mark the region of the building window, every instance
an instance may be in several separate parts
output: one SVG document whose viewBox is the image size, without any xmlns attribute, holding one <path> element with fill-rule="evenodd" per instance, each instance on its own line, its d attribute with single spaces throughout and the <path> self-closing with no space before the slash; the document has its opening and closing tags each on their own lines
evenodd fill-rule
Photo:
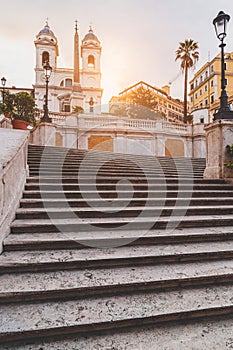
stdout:
<svg viewBox="0 0 233 350">
<path fill-rule="evenodd" d="M 94 68 L 95 64 L 95 57 L 93 55 L 89 55 L 88 58 L 88 67 L 93 68 Z"/>
<path fill-rule="evenodd" d="M 202 88 L 200 91 L 200 97 L 202 94 Z"/>
<path fill-rule="evenodd" d="M 72 87 L 72 79 L 66 79 L 65 82 L 65 87 Z"/>
<path fill-rule="evenodd" d="M 206 71 L 205 74 L 205 78 L 209 77 L 208 76 L 208 71 Z"/>
<path fill-rule="evenodd" d="M 203 103 L 201 101 L 200 103 L 200 108 L 204 107 L 203 106 Z"/>
<path fill-rule="evenodd" d="M 191 90 L 195 89 L 194 88 L 194 84 L 192 82 L 191 86 Z"/>
<path fill-rule="evenodd" d="M 204 118 L 200 118 L 200 123 L 204 124 L 202 123 L 204 123 Z"/>
<path fill-rule="evenodd" d="M 214 101 L 214 95 L 212 95 L 210 96 L 211 102 L 212 104 Z"/>
<path fill-rule="evenodd" d="M 208 91 L 208 85 L 205 85 L 205 91 Z"/>
<path fill-rule="evenodd" d="M 211 65 L 211 72 L 214 72 L 214 65 Z"/>
<path fill-rule="evenodd" d="M 196 92 L 195 94 L 195 99 L 199 98 L 198 97 L 198 94 Z"/>
<path fill-rule="evenodd" d="M 208 106 L 208 99 L 205 100 L 205 105 Z"/>
<path fill-rule="evenodd" d="M 49 62 L 50 59 L 49 54 L 47 51 L 44 51 L 42 54 L 42 67 L 45 63 Z"/>
<path fill-rule="evenodd" d="M 63 111 L 66 112 L 70 112 L 70 105 L 66 105 L 66 103 L 63 107 Z"/>
<path fill-rule="evenodd" d="M 211 83 L 211 87 L 215 86 L 214 85 L 214 81 L 212 79 L 210 85 Z"/>
<path fill-rule="evenodd" d="M 193 102 L 193 97 L 192 98 L 191 96 L 190 101 Z"/>
</svg>

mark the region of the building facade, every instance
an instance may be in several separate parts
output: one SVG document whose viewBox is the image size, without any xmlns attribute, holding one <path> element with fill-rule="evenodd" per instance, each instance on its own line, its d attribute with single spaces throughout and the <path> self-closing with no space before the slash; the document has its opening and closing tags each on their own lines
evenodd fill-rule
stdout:
<svg viewBox="0 0 233 350">
<path fill-rule="evenodd" d="M 215 58 L 210 61 L 206 63 L 195 73 L 193 78 L 190 82 L 190 103 L 191 113 L 200 109 L 208 109 L 209 113 L 208 118 L 208 122 L 212 121 L 214 113 L 218 110 L 220 106 L 221 84 L 221 54 L 218 54 Z M 229 103 L 232 104 L 233 102 L 233 53 L 225 53 L 226 72 L 227 86 L 226 90 L 228 94 L 229 98 Z"/>
<path fill-rule="evenodd" d="M 45 27 L 37 34 L 35 42 L 36 56 L 35 78 L 34 91 L 37 107 L 42 110 L 44 105 L 45 85 L 45 80 L 43 66 L 48 61 L 53 70 L 49 81 L 48 104 L 49 111 L 57 113 L 65 112 L 70 113 L 74 107 L 78 106 L 89 112 L 91 107 L 95 112 L 99 112 L 100 108 L 102 95 L 101 80 L 101 67 L 100 69 L 102 47 L 99 40 L 91 27 L 83 39 L 80 47 L 80 41 L 76 22 L 74 37 L 74 60 L 72 69 L 57 67 L 57 60 L 59 53 L 58 40 L 46 22 Z"/>
<path fill-rule="evenodd" d="M 170 86 L 167 85 L 162 87 L 162 90 L 156 87 L 148 84 L 142 81 L 141 81 L 136 84 L 120 92 L 118 96 L 113 96 L 110 101 L 110 114 L 117 114 L 121 104 L 126 104 L 130 105 L 132 102 L 131 98 L 132 92 L 136 91 L 141 87 L 147 90 L 151 91 L 155 98 L 157 105 L 155 112 L 159 113 L 167 120 L 171 122 L 183 122 L 183 108 L 184 108 L 183 104 L 180 100 L 172 98 L 170 95 Z"/>
</svg>

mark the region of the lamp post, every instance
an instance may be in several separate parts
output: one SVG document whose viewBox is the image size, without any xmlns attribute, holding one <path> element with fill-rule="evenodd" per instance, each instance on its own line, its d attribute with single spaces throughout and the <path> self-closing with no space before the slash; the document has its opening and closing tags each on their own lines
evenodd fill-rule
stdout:
<svg viewBox="0 0 233 350">
<path fill-rule="evenodd" d="M 48 105 L 48 87 L 49 79 L 51 75 L 52 71 L 52 67 L 50 66 L 48 61 L 46 61 L 43 66 L 44 70 L 45 79 L 46 83 L 46 92 L 44 98 L 45 98 L 44 109 L 44 114 L 42 120 L 44 122 L 51 123 L 52 120 L 51 119 L 49 116 Z"/>
<path fill-rule="evenodd" d="M 5 100 L 5 91 L 4 91 L 6 83 L 6 78 L 4 77 L 1 78 L 2 90 L 2 100 L 3 104 Z"/>
<path fill-rule="evenodd" d="M 214 25 L 217 37 L 220 41 L 222 43 L 218 46 L 221 48 L 221 88 L 220 107 L 218 111 L 214 115 L 214 120 L 223 119 L 233 119 L 233 111 L 231 111 L 228 102 L 228 96 L 226 91 L 227 81 L 225 78 L 225 74 L 226 66 L 224 59 L 224 48 L 226 45 L 224 42 L 224 40 L 227 34 L 226 35 L 226 30 L 227 24 L 230 20 L 230 16 L 222 11 L 220 11 L 217 16 L 213 21 L 213 25 Z"/>
</svg>

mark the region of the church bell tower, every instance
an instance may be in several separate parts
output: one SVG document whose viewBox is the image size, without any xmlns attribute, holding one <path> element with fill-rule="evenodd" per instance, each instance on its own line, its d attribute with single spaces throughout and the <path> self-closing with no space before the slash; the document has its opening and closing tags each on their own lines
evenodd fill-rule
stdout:
<svg viewBox="0 0 233 350">
<path fill-rule="evenodd" d="M 84 96 L 84 105 L 83 105 L 85 112 L 94 112 L 99 113 L 101 109 L 101 100 L 103 91 L 101 87 L 101 69 L 100 65 L 102 48 L 100 42 L 97 37 L 94 33 L 91 25 L 88 33 L 87 33 L 82 41 L 81 52 L 82 63 L 81 82 L 82 89 Z"/>
</svg>

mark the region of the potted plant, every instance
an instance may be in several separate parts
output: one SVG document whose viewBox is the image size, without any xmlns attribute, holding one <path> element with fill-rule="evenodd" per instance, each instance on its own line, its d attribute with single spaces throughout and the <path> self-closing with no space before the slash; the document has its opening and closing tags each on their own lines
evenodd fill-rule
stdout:
<svg viewBox="0 0 233 350">
<path fill-rule="evenodd" d="M 36 125 L 36 107 L 34 98 L 29 93 L 25 92 L 19 92 L 15 94 L 12 94 L 7 90 L 4 95 L 4 102 L 0 103 L 0 114 L 4 114 L 7 117 L 11 119 L 12 125 L 14 129 L 23 129 L 23 130 L 27 129 L 28 125 Z"/>
<path fill-rule="evenodd" d="M 12 113 L 11 112 L 11 117 L 13 128 L 17 129 L 21 129 L 25 130 L 30 125 L 35 125 L 36 123 L 35 115 L 36 113 L 36 107 L 34 98 L 28 93 L 26 92 L 19 92 L 15 94 L 14 93 L 13 103 L 14 107 Z"/>
</svg>

